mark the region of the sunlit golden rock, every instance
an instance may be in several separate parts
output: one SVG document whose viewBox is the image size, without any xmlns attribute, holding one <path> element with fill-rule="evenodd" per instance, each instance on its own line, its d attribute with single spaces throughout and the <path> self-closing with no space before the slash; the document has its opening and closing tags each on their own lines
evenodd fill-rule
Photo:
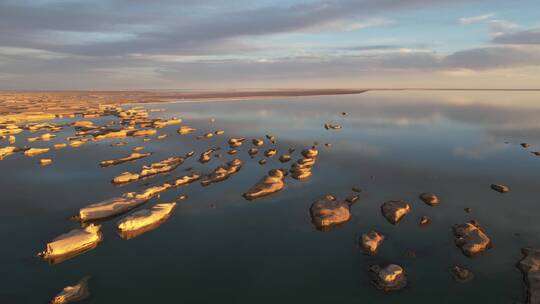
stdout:
<svg viewBox="0 0 540 304">
<path fill-rule="evenodd" d="M 4 159 L 6 157 L 15 153 L 16 153 L 17 149 L 15 146 L 5 146 L 7 147 L 0 148 L 0 160 Z"/>
<path fill-rule="evenodd" d="M 8 138 L 9 145 L 10 144 L 14 144 L 16 141 L 16 137 L 12 135 L 11 134 Z"/>
<path fill-rule="evenodd" d="M 223 130 L 217 130 L 213 133 L 216 135 L 222 135 L 226 132 Z"/>
<path fill-rule="evenodd" d="M 155 120 L 153 124 L 155 128 L 163 128 L 168 126 L 175 125 L 182 123 L 182 119 L 176 118 L 171 118 L 173 119 L 161 120 Z"/>
<path fill-rule="evenodd" d="M 370 270 L 374 275 L 374 282 L 377 287 L 385 291 L 391 291 L 398 290 L 406 286 L 407 282 L 406 275 L 404 270 L 401 266 L 394 264 L 390 264 L 384 267 L 381 267 L 377 265 L 371 265 Z"/>
<path fill-rule="evenodd" d="M 251 200 L 269 195 L 273 193 L 277 192 L 281 190 L 285 187 L 284 178 L 285 177 L 284 172 L 278 169 L 274 169 L 269 171 L 267 176 L 264 177 L 260 180 L 251 188 L 245 193 L 243 195 L 246 199 Z"/>
<path fill-rule="evenodd" d="M 318 150 L 316 148 L 312 147 L 313 148 L 305 149 L 301 152 L 302 156 L 303 156 L 308 159 L 312 159 L 317 157 L 318 155 Z"/>
<path fill-rule="evenodd" d="M 401 200 L 399 201 L 388 201 L 384 203 L 381 207 L 381 211 L 383 215 L 390 223 L 395 225 L 401 221 L 403 217 L 405 217 L 411 210 L 411 206 L 406 202 Z"/>
<path fill-rule="evenodd" d="M 135 198 L 137 199 L 148 200 L 154 197 L 160 193 L 165 191 L 172 187 L 173 185 L 169 183 L 165 183 L 160 185 L 154 186 L 147 188 L 142 191 L 135 194 Z"/>
<path fill-rule="evenodd" d="M 120 236 L 126 239 L 132 238 L 157 227 L 165 221 L 166 221 L 176 206 L 175 202 L 171 203 L 163 203 L 157 204 L 150 209 L 137 211 L 118 222 L 117 227 Z"/>
<path fill-rule="evenodd" d="M 232 175 L 233 175 L 239 171 L 242 165 L 242 161 L 238 159 L 234 159 L 226 164 L 227 165 L 217 167 L 212 173 L 204 177 L 201 181 L 201 186 L 207 186 L 213 183 L 220 182 L 227 179 Z"/>
<path fill-rule="evenodd" d="M 100 166 L 103 167 L 107 167 L 116 165 L 131 161 L 132 161 L 144 158 L 152 155 L 152 153 L 151 152 L 147 153 L 139 153 L 135 152 L 133 153 L 132 153 L 128 156 L 121 158 L 113 160 L 105 160 L 100 162 Z"/>
<path fill-rule="evenodd" d="M 129 136 L 130 130 L 123 129 L 121 130 L 109 130 L 95 135 L 95 139 L 99 140 L 108 139 L 116 139 L 125 138 Z"/>
<path fill-rule="evenodd" d="M 181 126 L 178 130 L 177 132 L 181 135 L 184 135 L 192 133 L 196 131 L 196 129 L 188 126 Z"/>
<path fill-rule="evenodd" d="M 215 151 L 212 147 L 212 149 L 207 150 L 201 153 L 201 154 L 199 158 L 199 162 L 204 164 L 205 163 L 209 162 L 211 159 L 211 154 Z"/>
<path fill-rule="evenodd" d="M 38 254 L 46 260 L 51 260 L 62 259 L 65 257 L 71 257 L 80 253 L 85 252 L 96 247 L 102 237 L 100 230 L 101 226 L 92 224 L 83 229 L 75 229 L 59 236 L 46 245 L 46 249 Z"/>
<path fill-rule="evenodd" d="M 164 139 L 168 137 L 168 134 L 160 134 L 162 135 L 158 135 L 157 138 L 158 139 Z"/>
<path fill-rule="evenodd" d="M 74 285 L 65 287 L 61 292 L 52 299 L 51 304 L 64 304 L 71 303 L 84 300 L 88 298 L 90 294 L 88 283 L 90 278 L 89 277 L 85 277 Z"/>
<path fill-rule="evenodd" d="M 342 129 L 342 126 L 338 124 L 332 124 L 326 123 L 324 126 L 326 130 L 337 130 Z"/>
<path fill-rule="evenodd" d="M 190 175 L 186 175 L 179 178 L 175 180 L 172 184 L 173 187 L 178 187 L 186 185 L 194 182 L 200 179 L 201 177 L 201 175 L 197 173 L 191 173 Z"/>
<path fill-rule="evenodd" d="M 439 199 L 435 194 L 429 193 L 423 193 L 418 197 L 426 204 L 432 206 L 438 205 L 439 201 Z"/>
<path fill-rule="evenodd" d="M 41 166 L 46 166 L 52 164 L 53 160 L 52 162 L 52 159 L 40 159 L 40 161 L 39 161 Z"/>
<path fill-rule="evenodd" d="M 94 125 L 92 121 L 77 121 L 73 123 L 72 126 L 77 129 L 81 129 L 86 130 L 91 129 L 95 129 L 98 127 Z"/>
<path fill-rule="evenodd" d="M 376 231 L 371 231 L 368 233 L 362 234 L 361 239 L 361 246 L 363 250 L 364 253 L 368 255 L 375 255 L 385 238 L 382 234 Z"/>
<path fill-rule="evenodd" d="M 86 143 L 88 141 L 83 139 L 82 139 L 80 140 L 75 140 L 70 142 L 69 145 L 71 147 L 79 147 Z"/>
<path fill-rule="evenodd" d="M 114 198 L 105 200 L 104 201 L 92 204 L 80 209 L 78 214 L 77 219 L 83 222 L 96 220 L 111 217 L 128 211 L 146 202 L 146 199 L 140 199 L 135 197 L 136 193 L 130 192 L 131 193 L 126 193 L 119 197 Z"/>
<path fill-rule="evenodd" d="M 505 193 L 510 191 L 509 187 L 504 185 L 498 184 L 492 184 L 491 187 L 494 190 L 500 193 Z"/>
<path fill-rule="evenodd" d="M 453 229 L 455 237 L 455 241 L 456 245 L 460 248 L 464 255 L 469 256 L 474 256 L 479 254 L 483 252 L 491 247 L 491 241 L 485 232 L 480 226 L 478 222 L 474 221 L 470 221 L 464 224 L 454 226 Z"/>
<path fill-rule="evenodd" d="M 244 140 L 245 142 L 245 138 L 230 138 L 228 141 L 228 143 L 231 148 L 235 148 L 241 146 L 243 142 Z"/>
<path fill-rule="evenodd" d="M 140 172 L 136 173 L 125 172 L 118 176 L 113 179 L 113 183 L 118 184 L 125 183 L 136 180 L 142 178 L 149 177 L 155 175 L 172 171 L 184 162 L 184 157 L 171 157 L 166 159 L 148 166 L 143 166 Z"/>
<path fill-rule="evenodd" d="M 137 137 L 144 137 L 156 135 L 157 131 L 156 129 L 141 129 L 143 130 L 138 130 L 134 132 L 133 132 L 132 136 Z"/>
<path fill-rule="evenodd" d="M 267 149 L 264 153 L 265 156 L 271 158 L 269 157 L 273 157 L 276 153 L 277 155 L 277 151 L 276 149 L 270 148 L 271 149 Z"/>
<path fill-rule="evenodd" d="M 285 162 L 289 162 L 291 160 L 291 156 L 288 154 L 284 154 L 279 157 L 280 162 L 285 163 Z"/>
<path fill-rule="evenodd" d="M 326 195 L 326 196 L 318 200 L 313 203 L 310 209 L 311 214 L 313 223 L 320 229 L 324 229 L 333 226 L 346 222 L 351 218 L 350 207 L 346 202 L 342 202 L 337 200 L 334 196 L 330 195 Z"/>
<path fill-rule="evenodd" d="M 50 148 L 31 148 L 26 150 L 25 149 L 24 155 L 30 157 L 32 157 L 41 154 L 46 153 L 50 151 Z"/>
<path fill-rule="evenodd" d="M 265 142 L 261 139 L 255 138 L 257 139 L 253 139 L 252 141 L 253 145 L 258 146 L 262 146 L 264 143 Z"/>
<path fill-rule="evenodd" d="M 34 142 L 39 140 L 44 141 L 48 141 L 55 137 L 56 137 L 56 135 L 49 133 L 45 133 L 38 137 L 32 137 L 27 139 L 28 142 Z"/>
<path fill-rule="evenodd" d="M 67 147 L 67 144 L 63 143 L 59 144 L 55 144 L 54 147 L 56 150 L 62 149 Z"/>
</svg>

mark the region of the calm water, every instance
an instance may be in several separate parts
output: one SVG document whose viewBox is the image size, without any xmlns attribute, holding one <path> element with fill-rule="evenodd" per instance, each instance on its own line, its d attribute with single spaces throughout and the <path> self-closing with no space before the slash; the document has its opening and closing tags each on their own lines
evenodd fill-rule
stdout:
<svg viewBox="0 0 540 304">
<path fill-rule="evenodd" d="M 48 153 L 55 163 L 47 167 L 38 166 L 39 157 L 10 156 L 0 162 L 0 190 L 2 194 L 0 220 L 2 273 L 0 303 L 46 303 L 65 286 L 92 275 L 90 303 L 426 303 L 513 303 L 524 299 L 524 287 L 520 273 L 515 267 L 522 246 L 540 246 L 539 159 L 519 146 L 521 142 L 531 143 L 530 151 L 540 150 L 540 94 L 513 92 L 371 92 L 353 96 L 331 96 L 288 99 L 148 105 L 168 110 L 152 115 L 163 117 L 178 116 L 201 132 L 179 137 L 174 126 L 161 130 L 171 135 L 166 139 L 143 143 L 141 139 L 129 139 L 129 145 L 111 148 L 109 140 Z M 68 218 L 82 206 L 163 182 L 184 174 L 187 166 L 206 173 L 234 157 L 240 157 L 246 163 L 240 172 L 226 181 L 203 188 L 198 184 L 165 192 L 142 207 L 147 208 L 156 202 L 167 202 L 184 193 L 190 197 L 179 204 L 170 219 L 157 229 L 126 242 L 115 233 L 117 218 L 103 223 L 104 241 L 94 250 L 57 265 L 50 265 L 33 257 L 50 239 L 79 226 Z M 110 179 L 121 172 L 138 169 L 141 165 L 193 150 L 199 153 L 211 146 L 225 147 L 228 136 L 261 137 L 268 133 L 275 134 L 280 152 L 294 146 L 298 151 L 316 141 L 321 143 L 319 157 L 309 181 L 301 182 L 288 178 L 285 191 L 249 203 L 240 196 L 270 169 L 284 167 L 274 156 L 264 167 L 247 156 L 251 144 L 246 142 L 235 156 L 224 155 L 202 166 L 193 157 L 169 176 L 161 176 L 120 187 L 110 184 Z M 362 187 L 361 199 L 352 209 L 353 217 L 351 221 L 328 232 L 317 231 L 310 222 L 309 207 L 314 200 L 326 194 L 333 194 L 339 198 L 350 195 L 352 186 Z M 454 246 L 451 225 L 477 219 L 492 238 L 493 248 L 477 258 L 467 258 Z M 386 295 L 371 285 L 367 269 L 370 264 L 391 262 L 401 264 L 408 271 L 409 286 L 401 291 Z M 380 215 L 380 205 L 391 198 L 410 201 L 413 210 L 398 226 L 392 226 Z M 357 244 L 359 235 L 372 229 L 380 230 L 387 237 L 376 257 L 362 255 Z M 151 158 L 108 168 L 99 168 L 99 160 L 127 156 L 133 147 L 141 145 L 156 153 Z M 455 282 L 447 269 L 454 264 L 460 264 L 471 269 L 476 276 L 472 282 L 461 284 Z M 434 192 L 440 196 L 441 204 L 436 207 L 426 206 L 416 198 L 420 192 Z M 63 140 L 74 131 L 67 127 L 54 141 L 32 143 L 34 147 L 50 146 Z M 224 129 L 226 135 L 195 141 L 196 134 Z M 488 187 L 492 183 L 506 183 L 512 191 L 501 195 Z M 341 131 L 327 131 L 322 127 L 325 122 L 343 124 Z M 418 221 L 423 214 L 433 219 L 428 227 L 418 227 Z M 28 144 L 22 138 L 29 136 L 26 132 L 18 137 L 18 145 Z M 416 259 L 405 255 L 408 250 L 416 251 Z M 107 122 L 114 118 L 106 117 L 94 121 Z M 472 213 L 464 213 L 466 207 L 472 208 Z M 322 143 L 333 143 L 330 149 Z"/>
</svg>

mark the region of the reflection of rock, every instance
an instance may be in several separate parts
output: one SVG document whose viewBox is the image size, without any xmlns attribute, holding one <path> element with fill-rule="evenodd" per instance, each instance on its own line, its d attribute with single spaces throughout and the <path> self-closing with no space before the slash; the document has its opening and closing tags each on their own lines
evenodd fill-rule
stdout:
<svg viewBox="0 0 540 304">
<path fill-rule="evenodd" d="M 374 282 L 377 287 L 385 291 L 391 291 L 398 290 L 404 288 L 407 284 L 407 280 L 406 275 L 404 270 L 401 266 L 394 264 L 390 264 L 385 267 L 381 267 L 378 265 L 371 265 L 370 270 L 374 275 Z"/>
<path fill-rule="evenodd" d="M 156 228 L 164 222 L 165 222 L 172 212 L 176 205 L 176 203 L 165 203 L 157 204 L 150 209 L 137 211 L 126 217 L 118 222 L 117 227 L 119 233 L 122 238 L 129 239 Z"/>
<path fill-rule="evenodd" d="M 523 259 L 519 262 L 518 266 L 522 273 L 527 287 L 527 303 L 531 304 L 535 304 L 540 303 L 540 250 L 531 248 L 522 248 Z"/>
<path fill-rule="evenodd" d="M 171 157 L 161 161 L 147 166 L 143 166 L 139 173 L 133 173 L 125 172 L 118 176 L 113 179 L 113 183 L 118 184 L 124 183 L 151 176 L 172 171 L 184 162 L 184 157 Z"/>
<path fill-rule="evenodd" d="M 285 175 L 281 170 L 275 169 L 269 171 L 267 176 L 263 177 L 256 185 L 251 188 L 245 193 L 243 195 L 246 199 L 251 200 L 272 194 L 281 190 L 284 188 L 285 184 L 283 180 Z"/>
<path fill-rule="evenodd" d="M 242 165 L 242 161 L 238 159 L 234 159 L 226 164 L 225 166 L 220 166 L 215 169 L 212 173 L 205 177 L 201 181 L 201 186 L 207 186 L 213 183 L 220 182 L 227 179 L 232 175 L 236 174 L 240 170 Z"/>
<path fill-rule="evenodd" d="M 88 284 L 90 277 L 85 277 L 74 285 L 65 287 L 59 294 L 55 296 L 51 302 L 53 304 L 65 304 L 84 300 L 90 296 L 90 293 Z"/>
<path fill-rule="evenodd" d="M 349 220 L 351 216 L 349 204 L 345 202 L 341 202 L 331 195 L 328 195 L 320 199 L 319 199 L 313 203 L 310 209 L 311 214 L 313 223 L 320 229 L 329 227 L 343 223 Z"/>
<path fill-rule="evenodd" d="M 454 226 L 453 228 L 455 237 L 455 242 L 457 246 L 461 248 L 462 252 L 467 256 L 474 256 L 483 252 L 491 247 L 491 240 L 486 234 L 480 226 L 478 222 L 474 221 L 471 221 L 464 224 Z"/>
<path fill-rule="evenodd" d="M 505 193 L 510 191 L 509 187 L 508 187 L 504 185 L 498 184 L 492 184 L 490 187 L 494 190 L 500 193 Z"/>
<path fill-rule="evenodd" d="M 59 262 L 79 254 L 95 248 L 101 239 L 100 225 L 94 225 L 92 224 L 83 229 L 74 229 L 67 233 L 61 235 L 54 239 L 52 242 L 48 243 L 45 250 L 39 253 L 41 257 L 54 263 Z"/>
<path fill-rule="evenodd" d="M 411 206 L 406 202 L 401 200 L 399 201 L 388 201 L 383 204 L 381 208 L 382 213 L 385 218 L 392 224 L 397 224 L 405 216 L 411 211 Z"/>
<path fill-rule="evenodd" d="M 455 265 L 451 267 L 450 271 L 452 275 L 457 282 L 464 283 L 469 281 L 473 279 L 474 278 L 474 274 L 469 269 Z"/>
<path fill-rule="evenodd" d="M 439 199 L 435 194 L 429 193 L 421 193 L 419 197 L 424 203 L 428 205 L 433 206 L 437 205 L 439 203 Z"/>
<path fill-rule="evenodd" d="M 136 153 L 132 153 L 128 156 L 121 158 L 113 160 L 105 160 L 100 162 L 100 166 L 103 167 L 107 167 L 116 165 L 124 163 L 130 161 L 132 161 L 144 158 L 149 156 L 153 154 L 151 153 L 138 153 L 134 152 Z"/>
<path fill-rule="evenodd" d="M 375 255 L 377 253 L 378 249 L 384 240 L 385 236 L 380 233 L 376 231 L 371 231 L 368 233 L 362 234 L 361 239 L 361 245 L 363 250 L 365 254 L 371 255 Z"/>
<path fill-rule="evenodd" d="M 80 209 L 77 217 L 81 222 L 92 221 L 102 219 L 110 217 L 124 213 L 146 202 L 146 199 L 137 198 L 135 192 L 129 192 L 131 193 L 126 193 L 119 197 L 114 198 L 105 200 L 104 201 L 92 204 Z"/>
</svg>

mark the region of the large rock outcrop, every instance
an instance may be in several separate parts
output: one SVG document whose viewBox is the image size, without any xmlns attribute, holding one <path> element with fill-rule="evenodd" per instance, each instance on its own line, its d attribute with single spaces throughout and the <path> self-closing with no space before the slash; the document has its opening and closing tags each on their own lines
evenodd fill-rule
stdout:
<svg viewBox="0 0 540 304">
<path fill-rule="evenodd" d="M 522 248 L 523 259 L 517 264 L 522 273 L 527 287 L 527 304 L 540 304 L 540 249 L 526 248 Z"/>
</svg>

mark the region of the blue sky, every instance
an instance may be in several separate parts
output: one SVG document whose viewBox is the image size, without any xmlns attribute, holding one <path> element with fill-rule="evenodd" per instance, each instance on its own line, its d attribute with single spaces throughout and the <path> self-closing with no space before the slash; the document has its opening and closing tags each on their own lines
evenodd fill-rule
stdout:
<svg viewBox="0 0 540 304">
<path fill-rule="evenodd" d="M 396 87 L 444 87 L 525 88 L 536 87 L 540 74 L 540 3 L 536 0 L 513 1 L 485 0 L 324 0 L 255 1 L 239 0 L 161 0 L 155 1 L 133 0 L 62 1 L 58 0 L 1 0 L 0 5 L 0 89 L 121 89 L 176 88 L 219 89 L 227 88 Z"/>
</svg>

